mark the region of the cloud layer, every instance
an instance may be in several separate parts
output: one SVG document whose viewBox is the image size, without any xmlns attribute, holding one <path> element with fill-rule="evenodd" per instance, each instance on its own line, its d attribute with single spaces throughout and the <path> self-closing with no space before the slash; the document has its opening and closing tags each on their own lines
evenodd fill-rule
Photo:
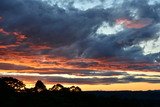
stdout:
<svg viewBox="0 0 160 107">
<path fill-rule="evenodd" d="M 68 5 L 64 8 L 60 7 L 57 5 L 49 5 L 44 2 L 35 0 L 26 0 L 22 1 L 16 0 L 15 1 L 9 0 L 1 0 L 1 7 L 0 11 L 1 15 L 4 19 L 4 21 L 0 23 L 1 27 L 8 31 L 13 32 L 20 32 L 28 36 L 27 42 L 31 42 L 38 45 L 45 45 L 53 47 L 51 50 L 47 51 L 47 55 L 48 54 L 59 56 L 59 55 L 69 57 L 106 57 L 110 56 L 115 57 L 126 57 L 126 53 L 129 58 L 136 59 L 145 60 L 152 59 L 147 57 L 143 55 L 143 49 L 137 45 L 142 41 L 146 41 L 150 40 L 155 39 L 156 34 L 159 32 L 159 25 L 158 27 L 159 19 L 159 9 L 158 4 L 149 5 L 147 1 L 148 0 L 140 1 L 144 3 L 139 3 L 139 1 L 125 1 L 122 3 L 105 9 L 104 7 L 96 7 L 83 11 L 75 8 L 73 4 Z M 128 29 L 124 28 L 124 30 L 120 32 L 114 34 L 110 34 L 110 36 L 102 35 L 96 33 L 97 30 L 101 25 L 104 22 L 108 23 L 110 27 L 116 26 L 116 21 L 120 18 L 126 18 L 125 26 L 133 29 Z M 132 47 L 128 50 L 124 50 L 124 48 L 129 48 L 127 47 Z M 45 51 L 41 50 L 41 54 L 46 53 Z M 66 3 L 71 3 L 74 1 L 70 1 Z M 154 61 L 158 59 L 153 57 Z M 21 47 L 25 50 L 25 47 Z"/>
<path fill-rule="evenodd" d="M 146 74 L 142 72 L 135 74 L 137 73 L 131 72 L 113 71 L 79 71 L 79 73 L 76 72 L 78 71 L 70 71 L 72 72 L 63 71 L 63 72 L 58 71 L 56 72 L 51 73 L 53 74 L 41 73 L 0 73 L 0 75 L 4 76 L 11 76 L 19 79 L 25 81 L 31 82 L 35 81 L 39 79 L 46 82 L 47 83 L 57 83 L 74 84 L 90 84 L 88 85 L 102 84 L 107 85 L 121 83 L 136 83 L 140 82 L 140 83 L 144 82 L 151 83 L 158 83 L 160 82 L 160 78 L 159 73 L 155 74 L 151 74 L 151 72 L 150 72 Z"/>
</svg>

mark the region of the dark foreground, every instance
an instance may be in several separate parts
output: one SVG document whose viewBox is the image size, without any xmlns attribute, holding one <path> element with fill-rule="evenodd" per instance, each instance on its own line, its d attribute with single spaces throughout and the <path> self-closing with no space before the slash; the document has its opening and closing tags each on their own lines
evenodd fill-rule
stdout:
<svg viewBox="0 0 160 107">
<path fill-rule="evenodd" d="M 47 92 L 35 93 L 0 93 L 0 107 L 45 107 L 90 107 L 160 107 L 160 91 L 149 91 L 143 92 L 139 91 L 135 92 L 126 91 L 112 92 L 100 92 L 102 91 L 96 92 L 80 92 L 76 93 L 66 92 L 53 92 L 45 91 Z"/>
</svg>

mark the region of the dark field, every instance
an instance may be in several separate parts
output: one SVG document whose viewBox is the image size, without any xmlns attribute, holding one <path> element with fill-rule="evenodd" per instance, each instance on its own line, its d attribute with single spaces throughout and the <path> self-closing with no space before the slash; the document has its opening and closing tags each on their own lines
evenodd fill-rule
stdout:
<svg viewBox="0 0 160 107">
<path fill-rule="evenodd" d="M 47 92 L 33 93 L 1 93 L 0 96 L 0 100 L 1 104 L 0 107 L 20 107 L 18 106 L 25 107 L 82 107 L 86 106 L 90 107 L 94 106 L 95 107 L 140 107 L 160 107 L 160 91 L 139 91 L 133 92 L 129 91 L 107 92 L 96 91 L 86 92 L 55 92 L 45 91 Z"/>
</svg>

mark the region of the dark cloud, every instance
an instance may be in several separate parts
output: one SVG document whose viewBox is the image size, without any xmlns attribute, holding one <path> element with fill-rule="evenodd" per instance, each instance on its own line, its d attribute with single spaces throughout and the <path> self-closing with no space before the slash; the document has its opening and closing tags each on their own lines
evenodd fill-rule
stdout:
<svg viewBox="0 0 160 107">
<path fill-rule="evenodd" d="M 27 42 L 31 42 L 35 44 L 48 45 L 54 48 L 51 50 L 43 50 L 40 54 L 48 54 L 56 56 L 75 57 L 106 57 L 110 56 L 121 57 L 128 57 L 129 59 L 153 61 L 154 57 L 152 56 L 144 56 L 142 52 L 142 48 L 134 46 L 142 41 L 149 40 L 155 38 L 155 34 L 159 31 L 159 27 L 155 26 L 160 20 L 159 11 L 160 4 L 149 5 L 147 0 L 140 1 L 136 0 L 128 0 L 118 6 L 117 5 L 106 9 L 98 7 L 92 8 L 85 11 L 80 10 L 75 8 L 71 4 L 66 6 L 65 9 L 60 7 L 57 5 L 52 6 L 40 0 L 22 0 L 24 1 L 18 0 L 0 0 L 0 14 L 4 19 L 4 21 L 0 23 L 0 26 L 9 31 L 18 31 L 24 34 L 28 35 Z M 144 18 L 148 18 L 154 21 L 152 24 L 146 27 L 139 29 L 129 29 L 116 34 L 110 35 L 111 36 L 96 34 L 97 30 L 104 21 L 110 24 L 110 26 L 114 26 L 116 18 L 126 18 L 132 20 L 137 16 L 133 16 L 133 10 L 137 10 L 137 14 L 139 19 Z M 124 50 L 124 48 L 132 46 L 131 50 Z"/>
<path fill-rule="evenodd" d="M 90 67 L 94 67 L 94 66 L 98 65 L 98 62 L 69 62 L 66 64 L 71 65 L 82 68 Z"/>
<path fill-rule="evenodd" d="M 6 63 L 0 63 L 0 70 L 30 70 L 34 69 L 34 68 L 26 66 L 18 65 Z"/>
<path fill-rule="evenodd" d="M 120 75 L 126 76 L 129 74 L 125 72 L 108 71 L 101 71 L 87 70 L 66 70 L 68 69 L 62 70 L 57 70 L 59 69 L 55 70 L 52 72 L 44 72 L 39 74 L 66 74 L 80 76 L 84 76 L 82 77 L 87 76 L 92 76 L 90 77 L 96 76 L 100 77 L 101 76 L 122 76 Z"/>
<path fill-rule="evenodd" d="M 93 12 L 89 13 L 90 15 L 83 13 L 78 10 L 74 9 L 68 11 L 58 7 L 56 5 L 52 7 L 48 5 L 41 1 L 33 0 L 26 0 L 22 1 L 16 0 L 15 1 L 9 0 L 2 0 L 1 3 L 1 10 L 0 8 L 1 15 L 6 20 L 0 25 L 4 26 L 5 25 L 6 30 L 17 30 L 26 34 L 29 35 L 30 38 L 32 42 L 38 42 L 42 44 L 46 42 L 50 45 L 56 46 L 56 47 L 69 45 L 79 40 L 80 39 L 85 39 L 92 31 L 91 27 L 95 26 L 97 23 L 101 21 L 102 20 L 95 19 L 94 21 L 90 20 L 89 16 L 91 17 L 97 15 Z M 99 12 L 96 14 L 100 14 Z"/>
<path fill-rule="evenodd" d="M 121 83 L 135 83 L 139 82 L 154 83 L 159 83 L 160 81 L 160 77 L 159 75 L 137 74 L 132 74 L 125 72 L 108 71 L 104 72 L 99 71 L 81 71 L 78 75 L 78 72 L 76 75 L 76 71 L 74 71 L 75 73 L 66 72 L 64 71 L 63 73 L 57 72 L 57 73 L 55 72 L 51 74 L 43 73 L 16 73 L 18 74 L 10 73 L 4 75 L 10 76 L 17 78 L 21 80 L 24 80 L 30 82 L 31 80 L 31 82 L 35 81 L 39 79 L 48 83 L 58 83 L 81 84 L 103 84 L 107 85 Z M 65 74 L 66 76 L 66 74 L 71 75 L 69 76 L 71 77 L 66 77 L 62 76 Z M 71 76 L 77 76 L 76 78 Z M 4 73 L 0 73 L 2 74 Z"/>
<path fill-rule="evenodd" d="M 124 83 L 132 83 L 139 82 L 154 83 L 159 83 L 160 81 L 160 79 L 152 78 L 147 79 L 142 77 L 136 78 L 138 77 L 131 76 L 127 76 L 123 78 L 111 77 L 107 77 L 107 76 L 104 78 L 72 78 L 56 77 L 48 77 L 47 80 L 49 82 L 64 83 L 79 84 L 107 84 L 105 85 L 109 84 L 107 85 L 111 84 Z"/>
<path fill-rule="evenodd" d="M 126 76 L 128 77 L 124 77 L 123 80 L 126 82 L 141 82 L 154 83 L 159 83 L 160 81 L 160 79 L 152 78 L 148 78 L 150 79 L 143 78 L 141 77 L 137 78 L 133 76 Z M 146 76 L 145 74 L 144 78 Z"/>
</svg>

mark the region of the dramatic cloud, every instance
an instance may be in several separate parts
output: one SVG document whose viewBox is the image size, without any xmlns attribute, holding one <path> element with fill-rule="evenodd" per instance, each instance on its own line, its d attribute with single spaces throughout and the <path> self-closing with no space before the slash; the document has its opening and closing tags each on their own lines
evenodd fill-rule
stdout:
<svg viewBox="0 0 160 107">
<path fill-rule="evenodd" d="M 98 84 L 102 83 L 104 84 L 138 82 L 153 82 L 157 83 L 159 80 L 155 79 L 137 78 L 135 76 L 122 73 L 123 78 L 112 77 L 102 78 L 99 77 L 109 75 L 105 70 L 116 73 L 112 75 L 120 75 L 113 71 L 121 70 L 126 72 L 131 71 L 156 72 L 160 71 L 160 17 L 160 2 L 157 0 L 87 0 L 15 0 L 1 0 L 0 3 L 0 67 L 2 75 L 15 75 L 24 76 L 18 73 L 48 73 L 52 76 L 54 75 L 54 79 L 47 75 L 36 74 L 36 77 L 46 77 L 48 81 L 75 83 Z M 96 78 L 91 78 L 92 74 L 84 71 L 90 71 L 97 72 L 101 69 L 102 73 L 96 73 Z M 84 78 L 79 78 L 74 81 L 76 75 L 89 76 Z M 72 74 L 74 75 L 72 79 L 66 77 Z M 3 72 L 12 73 L 16 73 L 18 74 L 6 74 Z M 61 76 L 67 72 L 68 75 Z M 54 74 L 59 74 L 61 73 L 60 77 Z M 61 70 L 66 70 L 66 72 L 62 72 Z M 32 76 L 32 74 L 27 74 L 28 76 Z"/>
<path fill-rule="evenodd" d="M 4 20 L 1 25 L 6 31 L 15 32 L 20 32 L 23 34 L 27 35 L 28 39 L 23 43 L 23 46 L 27 42 L 31 42 L 38 45 L 45 45 L 53 47 L 46 53 L 57 56 L 76 57 L 101 57 L 116 56 L 126 57 L 125 53 L 127 53 L 129 58 L 130 57 L 134 59 L 138 57 L 142 57 L 144 61 L 148 57 L 143 55 L 143 49 L 140 47 L 135 47 L 129 50 L 133 52 L 127 52 L 123 48 L 130 46 L 134 46 L 143 40 L 153 39 L 158 30 L 154 23 L 159 23 L 158 6 L 160 4 L 149 5 L 146 0 L 140 2 L 138 1 L 122 1 L 118 4 L 109 8 L 104 8 L 104 5 L 102 8 L 94 6 L 84 11 L 79 10 L 79 8 L 76 8 L 75 4 L 84 2 L 96 4 L 94 2 L 88 1 L 69 1 L 64 4 L 60 4 L 64 1 L 56 1 L 51 3 L 56 5 L 50 5 L 45 2 L 36 0 L 27 0 L 21 1 L 17 0 L 13 1 L 9 0 L 1 0 L 1 6 L 0 13 Z M 130 28 L 137 28 L 140 30 L 132 29 L 125 29 L 115 26 L 116 22 L 123 23 L 125 27 Z M 106 32 L 105 29 L 98 28 L 103 23 L 107 23 Z M 108 1 L 96 1 L 100 5 Z M 42 54 L 47 52 L 42 50 L 41 53 Z M 115 35 L 114 37 L 110 36 L 104 36 L 107 35 Z M 136 13 L 132 11 L 136 9 Z M 124 16 L 127 19 L 123 19 Z M 132 15 L 137 14 L 138 16 Z M 121 12 L 117 11 L 120 10 Z M 110 0 L 111 5 L 112 4 Z M 58 3 L 58 5 L 55 4 Z"/>
</svg>

